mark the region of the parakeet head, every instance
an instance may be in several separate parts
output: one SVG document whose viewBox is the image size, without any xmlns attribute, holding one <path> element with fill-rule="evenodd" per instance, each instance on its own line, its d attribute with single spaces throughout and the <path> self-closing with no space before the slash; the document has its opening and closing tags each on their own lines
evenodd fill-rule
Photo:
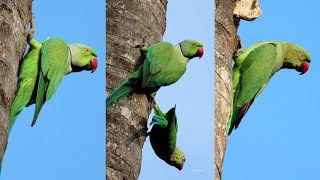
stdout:
<svg viewBox="0 0 320 180">
<path fill-rule="evenodd" d="M 97 56 L 96 52 L 91 48 L 88 46 L 81 44 L 71 44 L 67 46 L 69 47 L 71 54 L 71 63 L 72 71 L 74 72 L 78 72 L 84 70 L 90 70 L 93 72 L 96 70 L 98 65 Z"/>
<path fill-rule="evenodd" d="M 193 40 L 185 40 L 179 43 L 180 45 L 181 50 L 184 56 L 190 59 L 197 57 L 201 58 L 203 56 L 204 52 L 203 45 L 199 41 Z"/>
<path fill-rule="evenodd" d="M 311 62 L 311 58 L 307 51 L 303 48 L 294 44 L 290 43 L 288 43 L 288 47 L 284 58 L 284 63 L 283 67 L 285 68 L 294 69 L 299 72 L 301 72 L 301 74 L 300 75 L 305 73 L 308 71 L 310 62 Z"/>
<path fill-rule="evenodd" d="M 180 170 L 182 170 L 184 165 L 184 163 L 186 159 L 182 151 L 177 147 L 176 147 L 174 152 L 170 157 L 169 161 L 167 161 L 168 164 L 173 166 Z"/>
</svg>

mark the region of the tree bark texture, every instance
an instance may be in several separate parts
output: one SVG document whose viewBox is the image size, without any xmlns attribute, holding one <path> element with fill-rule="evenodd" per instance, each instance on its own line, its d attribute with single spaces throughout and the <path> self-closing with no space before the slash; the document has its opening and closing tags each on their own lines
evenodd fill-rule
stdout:
<svg viewBox="0 0 320 180">
<path fill-rule="evenodd" d="M 8 138 L 9 116 L 10 108 L 12 103 L 15 96 L 17 84 L 17 76 L 19 67 L 19 63 L 23 56 L 25 51 L 28 31 L 28 25 L 31 18 L 31 14 L 32 0 L 0 0 L 0 68 L 0 161 L 1 163 L 7 144 Z"/>
<path fill-rule="evenodd" d="M 232 59 L 234 54 L 238 47 L 239 41 L 237 34 L 237 27 L 239 24 L 239 19 L 233 16 L 233 12 L 235 5 L 235 0 L 215 0 L 216 7 L 215 12 L 215 179 L 220 180 L 222 175 L 222 166 L 227 143 L 227 139 L 226 130 L 228 120 L 230 113 L 230 107 L 232 91 Z"/>
<path fill-rule="evenodd" d="M 107 65 L 107 94 L 108 94 L 135 71 L 143 61 L 144 57 L 140 54 L 140 49 L 135 46 L 146 43 L 154 44 L 162 40 L 166 25 L 166 12 L 167 0 L 107 0 Z M 106 175 L 108 180 L 121 179 L 133 180 L 138 178 L 141 168 L 142 150 L 147 130 L 147 122 L 150 112 L 149 107 L 150 105 L 145 95 L 139 94 L 133 94 L 132 96 L 126 97 L 110 106 L 107 110 L 106 126 L 107 132 L 107 143 L 106 141 L 107 160 Z"/>
</svg>

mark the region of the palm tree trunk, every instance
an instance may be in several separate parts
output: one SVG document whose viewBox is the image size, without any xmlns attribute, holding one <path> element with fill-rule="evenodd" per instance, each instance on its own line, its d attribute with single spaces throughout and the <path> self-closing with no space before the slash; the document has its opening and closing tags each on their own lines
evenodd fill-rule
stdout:
<svg viewBox="0 0 320 180">
<path fill-rule="evenodd" d="M 226 130 L 228 120 L 230 113 L 230 107 L 232 88 L 232 57 L 236 50 L 238 43 L 237 31 L 237 27 L 235 22 L 239 22 L 233 15 L 233 10 L 235 6 L 235 0 L 216 0 L 215 19 L 215 179 L 220 180 L 222 175 L 222 166 L 227 143 L 227 139 Z"/>
<path fill-rule="evenodd" d="M 259 6 L 259 0 L 216 0 L 215 19 L 215 179 L 220 180 L 222 176 L 222 166 L 227 145 L 227 140 L 226 129 L 230 113 L 230 107 L 232 92 L 232 59 L 238 50 L 242 48 L 240 40 L 236 33 L 241 19 L 248 21 L 254 20 L 262 14 L 262 12 Z"/>
<path fill-rule="evenodd" d="M 30 21 L 31 17 L 31 10 L 32 0 L 0 0 L 0 68 L 0 161 L 1 163 L 7 145 L 8 139 L 9 116 L 10 110 L 11 105 L 15 96 L 17 85 L 17 75 L 19 67 L 19 63 L 23 56 L 25 51 L 28 32 L 28 25 Z"/>
<path fill-rule="evenodd" d="M 129 1 L 107 0 L 107 94 L 111 91 L 132 74 L 139 66 L 143 60 L 140 51 L 136 46 L 144 43 L 153 44 L 162 40 L 166 25 L 166 12 L 167 0 L 133 0 Z M 145 139 L 145 135 L 147 131 L 147 122 L 150 112 L 148 108 L 150 105 L 145 95 L 139 94 L 134 94 L 113 104 L 107 111 L 106 127 L 107 131 L 107 140 L 106 144 L 107 150 L 107 180 L 120 179 L 137 179 L 139 175 L 141 167 L 142 149 Z"/>
</svg>

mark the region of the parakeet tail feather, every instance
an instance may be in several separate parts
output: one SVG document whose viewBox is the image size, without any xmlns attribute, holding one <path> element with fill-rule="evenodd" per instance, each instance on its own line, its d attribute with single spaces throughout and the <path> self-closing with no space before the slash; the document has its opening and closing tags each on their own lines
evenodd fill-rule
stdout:
<svg viewBox="0 0 320 180">
<path fill-rule="evenodd" d="M 45 81 L 45 78 L 41 70 L 39 77 L 38 88 L 37 90 L 36 103 L 35 111 L 33 119 L 31 126 L 33 126 L 36 122 L 38 116 L 46 100 L 45 98 L 46 92 L 46 90 L 48 86 L 48 82 Z"/>
<path fill-rule="evenodd" d="M 106 101 L 106 107 L 108 107 L 112 104 L 120 99 L 133 93 L 133 88 L 125 84 L 120 86 L 119 86 L 113 91 L 111 93 L 107 98 Z"/>
<path fill-rule="evenodd" d="M 16 105 L 17 106 L 16 100 L 15 100 L 12 105 L 11 107 L 10 114 L 10 119 L 9 128 L 9 132 L 8 134 L 10 135 L 11 130 L 17 118 L 21 111 L 22 111 L 23 107 L 20 107 L 17 111 L 16 107 L 17 109 Z"/>
<path fill-rule="evenodd" d="M 138 88 L 140 81 L 140 86 L 141 86 L 142 68 L 142 66 L 140 66 L 138 70 L 133 73 L 130 77 L 123 82 L 116 88 L 114 89 L 106 99 L 106 107 L 108 108 L 110 105 L 124 97 L 132 94 L 133 93 L 135 88 Z"/>
<path fill-rule="evenodd" d="M 228 124 L 228 132 L 227 130 L 228 135 L 230 135 L 233 129 L 237 129 L 242 119 L 245 115 L 249 109 L 252 104 L 254 100 L 253 98 L 252 100 L 247 103 L 241 108 L 237 108 L 230 117 Z"/>
</svg>

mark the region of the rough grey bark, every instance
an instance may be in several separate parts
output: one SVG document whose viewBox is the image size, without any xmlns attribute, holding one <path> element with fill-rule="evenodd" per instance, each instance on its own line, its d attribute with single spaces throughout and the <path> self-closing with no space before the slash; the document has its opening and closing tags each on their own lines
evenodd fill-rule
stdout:
<svg viewBox="0 0 320 180">
<path fill-rule="evenodd" d="M 232 88 L 232 58 L 238 46 L 237 27 L 239 20 L 233 16 L 233 12 L 235 5 L 235 0 L 215 0 L 216 7 L 215 12 L 215 179 L 220 180 L 222 175 L 222 166 L 227 143 L 227 138 L 226 131 L 227 123 L 230 113 L 230 107 Z"/>
<path fill-rule="evenodd" d="M 259 17 L 263 13 L 259 5 L 259 0 L 216 0 L 215 19 L 215 178 L 220 180 L 222 176 L 222 167 L 227 144 L 227 140 L 226 129 L 230 113 L 230 107 L 232 92 L 232 58 L 237 54 L 238 50 L 242 50 L 241 42 L 237 34 L 237 30 L 240 23 L 240 19 L 252 21 Z"/>
<path fill-rule="evenodd" d="M 28 31 L 28 25 L 31 18 L 31 8 L 32 0 L 0 0 L 0 68 L 0 161 L 1 163 L 7 144 L 8 138 L 9 116 L 10 108 L 12 103 L 15 96 L 16 89 L 17 85 L 17 75 L 19 66 L 19 62 L 23 57 L 25 50 Z"/>
<path fill-rule="evenodd" d="M 166 25 L 166 12 L 167 0 L 132 0 L 128 1 L 122 0 L 107 0 L 107 86 L 107 94 L 133 73 L 143 61 L 140 51 L 136 46 L 144 43 L 153 44 L 162 40 Z M 107 152 L 107 160 L 106 175 L 108 180 L 119 179 L 126 179 L 130 180 L 137 179 L 139 175 L 141 167 L 142 149 L 145 139 L 145 135 L 147 131 L 147 120 L 150 113 L 148 109 L 150 105 L 145 95 L 138 94 L 134 94 L 115 103 L 107 109 L 106 130 L 107 128 L 107 140 L 106 144 Z"/>
</svg>

